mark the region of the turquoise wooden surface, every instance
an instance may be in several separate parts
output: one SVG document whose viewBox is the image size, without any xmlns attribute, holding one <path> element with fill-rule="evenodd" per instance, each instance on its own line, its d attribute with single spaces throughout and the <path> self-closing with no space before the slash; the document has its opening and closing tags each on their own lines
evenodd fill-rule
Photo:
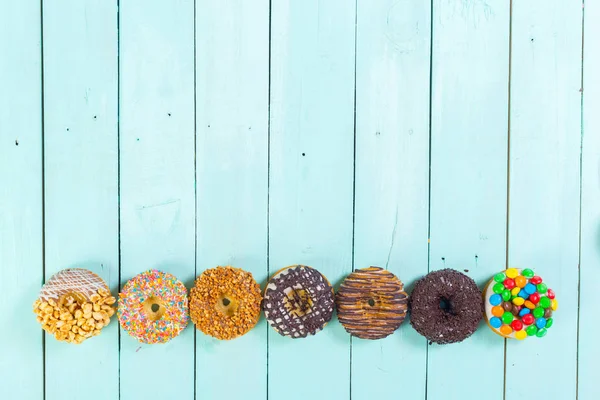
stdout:
<svg viewBox="0 0 600 400">
<path fill-rule="evenodd" d="M 595 361 L 600 353 L 594 333 L 600 328 L 594 307 L 600 271 L 600 105 L 599 4 L 563 1 L 437 0 L 305 1 L 279 0 L 73 1 L 0 1 L 0 288 L 9 306 L 0 331 L 2 399 L 61 399 L 67 391 L 76 399 L 372 399 L 522 398 L 599 399 Z M 189 288 L 204 269 L 228 263 L 251 271 L 262 285 L 278 269 L 294 263 L 313 265 L 336 286 L 353 269 L 379 264 L 399 275 L 409 289 L 426 271 L 449 267 L 464 271 L 481 285 L 505 265 L 535 267 L 558 292 L 560 306 L 555 325 L 544 340 L 503 341 L 482 324 L 474 336 L 459 345 L 431 346 L 406 323 L 392 336 L 380 341 L 351 340 L 335 318 L 317 337 L 293 341 L 280 336 L 262 320 L 247 336 L 221 343 L 189 327 L 168 345 L 140 345 L 113 323 L 100 336 L 75 347 L 43 336 L 29 307 L 42 283 L 59 269 L 82 265 L 103 275 L 115 293 L 132 276 L 149 268 L 161 268 L 178 276 Z M 525 392 L 522 375 L 532 367 L 542 383 Z"/>
</svg>

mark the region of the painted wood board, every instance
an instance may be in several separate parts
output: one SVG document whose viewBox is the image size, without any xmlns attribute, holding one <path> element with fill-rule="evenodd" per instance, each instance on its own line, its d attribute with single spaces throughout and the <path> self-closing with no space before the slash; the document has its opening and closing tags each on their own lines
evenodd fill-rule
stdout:
<svg viewBox="0 0 600 400">
<path fill-rule="evenodd" d="M 295 264 L 309 265 L 323 273 L 332 284 L 336 284 L 352 270 L 353 171 L 355 4 L 343 1 L 320 2 L 315 0 L 300 2 L 286 0 L 272 2 L 271 61 L 271 106 L 269 216 L 269 270 L 271 274 L 284 267 Z M 323 330 L 313 337 L 300 340 L 284 337 L 269 328 L 268 396 L 273 399 L 284 398 L 290 399 L 319 398 L 342 399 L 349 397 L 350 351 L 350 338 L 335 318 Z M 304 366 L 300 389 L 297 374 L 289 373 L 292 366 Z M 332 381 L 347 383 L 333 385 Z"/>
<path fill-rule="evenodd" d="M 249 2 L 238 0 L 230 0 L 225 2 L 201 1 L 196 2 L 196 87 L 197 133 L 196 153 L 197 189 L 197 274 L 220 265 L 230 265 L 249 271 L 263 288 L 267 277 L 268 118 L 269 86 L 269 1 Z M 226 398 L 231 399 L 247 399 L 249 394 L 258 399 L 266 398 L 267 366 L 267 323 L 261 318 L 259 324 L 246 335 L 231 341 L 220 341 L 196 331 L 196 391 L 198 399 Z"/>
<path fill-rule="evenodd" d="M 114 5 L 99 0 L 91 2 L 70 1 L 59 3 L 46 2 L 43 9 L 44 27 L 44 149 L 45 225 L 45 264 L 46 280 L 60 270 L 71 267 L 86 268 L 96 273 L 105 280 L 115 295 L 118 290 L 118 247 L 117 58 L 116 10 Z M 63 398 L 66 386 L 79 393 L 89 390 L 89 376 L 97 376 L 102 383 L 97 389 L 98 396 L 108 398 L 118 391 L 118 325 L 113 317 L 111 325 L 102 330 L 102 335 L 85 341 L 79 346 L 57 341 L 50 335 L 46 335 L 46 400 Z"/>
<path fill-rule="evenodd" d="M 600 391 L 596 366 L 600 356 L 600 351 L 595 334 L 598 330 L 597 319 L 593 318 L 597 286 L 600 281 L 600 118 L 598 112 L 600 108 L 600 55 L 595 44 L 600 36 L 600 27 L 595 23 L 600 17 L 600 2 L 586 2 L 584 17 L 583 92 L 583 118 L 581 212 L 580 275 L 578 343 L 578 388 L 577 392 L 579 400 L 592 400 L 600 397 Z"/>
<path fill-rule="evenodd" d="M 506 251 L 507 191 L 508 91 L 509 5 L 506 1 L 482 1 L 460 2 L 437 0 L 433 4 L 432 90 L 431 111 L 431 136 L 430 269 L 453 268 L 465 273 L 476 281 L 480 287 L 497 271 L 504 268 Z M 501 399 L 503 388 L 504 342 L 482 323 L 474 335 L 461 343 L 444 346 L 433 345 L 429 346 L 427 377 L 427 399 L 457 398 L 463 393 L 468 382 L 477 382 L 478 387 L 486 388 L 489 399 Z"/>
<path fill-rule="evenodd" d="M 533 364 L 540 376 L 557 376 L 556 384 L 536 386 L 536 396 L 551 398 L 574 398 L 576 393 L 579 236 L 581 113 L 581 6 L 574 3 L 533 1 L 513 4 L 510 149 L 509 265 L 521 268 L 532 267 L 557 294 L 559 305 L 554 324 L 543 339 L 529 338 L 523 342 L 507 341 L 506 362 L 506 399 L 523 399 L 529 397 L 518 382 L 524 370 Z"/>
<path fill-rule="evenodd" d="M 427 273 L 428 237 L 429 104 L 430 4 L 422 2 L 381 0 L 377 1 L 359 1 L 357 11 L 356 86 L 356 165 L 354 269 L 375 265 L 388 269 L 404 282 L 406 291 L 410 291 L 415 280 Z M 410 326 L 407 318 L 396 333 L 384 339 L 375 341 L 352 338 L 352 356 L 351 393 L 353 399 L 390 398 L 425 398 L 426 340 Z"/>
<path fill-rule="evenodd" d="M 1 2 L 0 7 L 0 268 L 0 292 L 9 302 L 4 309 L 2 325 L 0 332 L 0 382 L 7 382 L 4 391 L 24 399 L 41 399 L 43 395 L 44 371 L 42 332 L 30 308 L 38 294 L 43 277 L 42 117 L 41 100 L 41 28 L 39 3 L 25 2 Z"/>
<path fill-rule="evenodd" d="M 143 271 L 154 268 L 169 272 L 190 287 L 195 276 L 195 261 L 194 90 L 194 4 L 192 0 L 180 0 L 167 3 L 156 1 L 132 1 L 120 5 L 120 170 L 121 284 Z M 120 338 L 120 396 L 121 400 L 145 398 L 194 398 L 194 328 L 189 326 L 177 338 L 163 345 L 142 345 L 122 330 Z M 147 366 L 164 365 L 170 367 L 161 369 L 159 384 L 148 384 Z"/>
</svg>

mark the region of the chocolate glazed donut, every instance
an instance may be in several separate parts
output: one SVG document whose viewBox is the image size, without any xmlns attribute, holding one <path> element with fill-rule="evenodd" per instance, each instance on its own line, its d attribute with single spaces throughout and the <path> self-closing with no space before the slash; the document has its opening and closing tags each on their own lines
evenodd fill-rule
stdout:
<svg viewBox="0 0 600 400">
<path fill-rule="evenodd" d="M 370 267 L 352 272 L 341 285 L 336 297 L 336 302 L 338 318 L 348 333 L 356 337 L 364 339 L 379 339 L 384 338 L 393 333 L 405 319 L 407 308 L 408 298 L 402 283 L 393 273 L 378 267 Z"/>
<path fill-rule="evenodd" d="M 409 304 L 411 315 L 410 322 L 416 331 L 431 341 L 440 344 L 448 344 L 462 341 L 473 334 L 482 318 L 483 312 L 483 301 L 481 293 L 473 279 L 462 273 L 451 269 L 444 269 L 429 273 L 417 282 L 411 296 Z"/>
</svg>

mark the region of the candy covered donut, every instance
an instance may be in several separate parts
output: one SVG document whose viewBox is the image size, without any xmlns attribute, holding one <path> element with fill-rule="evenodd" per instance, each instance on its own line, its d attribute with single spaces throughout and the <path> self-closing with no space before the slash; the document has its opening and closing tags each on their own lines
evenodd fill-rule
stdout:
<svg viewBox="0 0 600 400">
<path fill-rule="evenodd" d="M 399 327 L 406 317 L 408 297 L 403 288 L 403 284 L 393 273 L 378 267 L 371 267 L 353 271 L 342 283 L 336 295 L 336 304 L 338 319 L 348 333 L 356 337 L 364 339 L 379 339 L 384 338 L 391 334 Z"/>
<path fill-rule="evenodd" d="M 269 281 L 264 293 L 263 308 L 267 321 L 280 335 L 292 338 L 302 338 L 313 335 L 322 330 L 332 317 L 334 308 L 334 292 L 332 286 L 322 274 L 313 268 L 301 265 L 295 265 L 283 269 L 274 274 Z"/>
<path fill-rule="evenodd" d="M 197 329 L 206 334 L 222 340 L 233 339 L 243 335 L 252 329 L 259 320 L 262 297 L 260 287 L 253 277 L 251 273 L 238 268 L 220 266 L 205 271 L 199 276 L 190 292 L 190 316 Z"/>
<path fill-rule="evenodd" d="M 417 282 L 410 297 L 409 304 L 411 315 L 410 321 L 415 330 L 432 342 L 440 344 L 446 344 L 460 342 L 472 335 L 476 331 L 478 324 L 482 318 L 483 304 L 480 291 L 473 279 L 458 271 L 450 269 L 444 269 L 429 273 Z"/>
<path fill-rule="evenodd" d="M 542 337 L 546 335 L 548 330 L 553 324 L 553 312 L 559 307 L 553 290 L 549 289 L 541 277 L 534 274 L 533 270 L 510 268 L 495 275 L 488 283 L 483 292 L 485 308 L 485 317 L 488 324 L 493 331 L 502 337 L 522 340 L 530 336 Z"/>
<path fill-rule="evenodd" d="M 186 326 L 188 322 L 188 301 L 186 288 L 176 277 L 171 274 L 156 270 L 150 270 L 137 275 L 128 281 L 124 286 L 119 296 L 118 315 L 120 325 L 127 333 L 135 338 L 140 342 L 149 344 L 164 343 L 177 336 Z"/>
<path fill-rule="evenodd" d="M 108 286 L 102 278 L 89 270 L 77 268 L 61 270 L 51 277 L 41 288 L 38 299 L 34 302 L 33 309 L 38 321 L 46 332 L 53 335 L 58 340 L 77 344 L 82 343 L 85 339 L 98 335 L 103 328 L 109 324 L 110 318 L 115 312 L 114 308 L 115 298 L 111 296 Z"/>
</svg>

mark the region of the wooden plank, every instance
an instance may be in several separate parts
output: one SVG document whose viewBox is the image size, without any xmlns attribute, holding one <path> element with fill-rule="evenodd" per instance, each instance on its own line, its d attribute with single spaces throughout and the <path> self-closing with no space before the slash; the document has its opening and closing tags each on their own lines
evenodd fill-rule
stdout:
<svg viewBox="0 0 600 400">
<path fill-rule="evenodd" d="M 555 317 L 555 323 L 544 339 L 530 338 L 524 342 L 508 341 L 506 357 L 506 400 L 529 398 L 520 381 L 524 370 L 533 366 L 537 376 L 553 377 L 545 384 L 535 385 L 536 398 L 574 398 L 576 390 L 577 325 L 580 163 L 581 73 L 581 4 L 557 1 L 537 1 L 513 3 L 512 40 L 510 183 L 509 266 L 534 268 L 556 292 L 560 307 Z"/>
<path fill-rule="evenodd" d="M 193 0 L 179 0 L 168 3 L 136 0 L 120 5 L 120 151 L 121 219 L 121 284 L 144 270 L 156 268 L 173 274 L 188 286 L 192 285 L 195 273 L 194 114 L 194 6 Z M 194 396 L 194 329 L 190 325 L 179 337 L 165 344 L 142 345 L 123 331 L 121 335 L 121 399 L 158 398 L 176 398 L 189 399 Z M 152 384 L 153 377 L 148 375 L 148 367 L 158 363 L 166 367 L 160 369 L 160 381 L 169 384 Z"/>
<path fill-rule="evenodd" d="M 594 22 L 600 20 L 600 2 L 588 2 L 585 8 L 583 74 L 583 137 L 582 180 L 580 285 L 579 313 L 578 373 L 578 399 L 583 400 L 593 400 L 599 397 L 598 378 L 593 367 L 600 357 L 600 350 L 595 335 L 599 327 L 597 319 L 593 317 L 595 301 L 597 297 L 597 282 L 600 282 L 600 248 L 598 244 L 600 239 L 600 182 L 599 178 L 600 162 L 600 116 L 597 112 L 600 108 L 600 56 L 594 43 L 600 36 L 600 26 Z"/>
<path fill-rule="evenodd" d="M 351 271 L 352 252 L 354 71 L 355 3 L 341 0 L 322 2 L 316 0 L 298 1 L 283 0 L 272 3 L 271 66 L 271 125 L 270 160 L 269 267 L 271 273 L 289 265 L 301 263 L 316 268 L 335 285 Z M 269 328 L 268 393 L 272 399 L 349 398 L 350 338 L 334 318 L 323 331 L 312 337 L 301 339 L 285 338 Z M 298 390 L 298 375 L 289 373 L 291 367 L 309 374 L 303 378 L 302 389 Z"/>
<path fill-rule="evenodd" d="M 429 111 L 430 3 L 388 0 L 369 1 L 361 0 L 358 3 L 356 89 L 356 157 L 355 268 L 364 268 L 371 265 L 385 267 L 397 275 L 405 284 L 405 291 L 418 278 L 427 273 L 428 238 Z M 352 399 L 401 398 L 419 399 L 425 397 L 426 340 L 411 328 L 407 319 L 395 334 L 384 339 L 375 341 L 352 339 Z"/>
<path fill-rule="evenodd" d="M 231 265 L 250 271 L 259 283 L 265 282 L 267 275 L 267 228 L 269 37 L 269 1 L 253 2 L 234 0 L 218 2 L 203 0 L 196 3 L 197 147 L 197 171 L 198 275 L 204 270 L 219 265 Z M 220 341 L 197 331 L 196 388 L 198 398 L 247 399 L 250 392 L 255 399 L 266 399 L 267 349 L 267 324 L 262 318 L 258 325 L 246 335 L 232 341 Z M 236 376 L 234 386 L 230 381 L 231 376 Z"/>
<path fill-rule="evenodd" d="M 44 88 L 45 208 L 45 278 L 49 279 L 55 272 L 68 267 L 78 267 L 90 269 L 105 279 L 114 293 L 118 292 L 118 238 L 117 135 L 117 62 L 116 9 L 114 4 L 101 1 L 83 2 L 73 0 L 65 2 L 44 2 Z M 103 330 L 101 336 L 89 340 L 78 346 L 58 341 L 46 334 L 46 399 L 63 399 L 66 387 L 78 394 L 89 391 L 89 376 L 95 376 L 103 383 L 94 390 L 98 398 L 112 398 L 118 395 L 118 325 L 113 317 L 113 323 Z"/>
<path fill-rule="evenodd" d="M 5 299 L 10 299 L 0 334 L 0 374 L 2 381 L 7 383 L 3 389 L 6 397 L 28 399 L 43 398 L 43 359 L 42 332 L 31 310 L 31 305 L 37 297 L 43 279 L 42 192 L 42 145 L 40 8 L 39 3 L 27 2 L 1 2 L 0 7 L 0 138 L 0 291 Z M 12 329 L 4 329 L 6 320 Z"/>
<path fill-rule="evenodd" d="M 430 269 L 454 268 L 473 278 L 481 286 L 496 272 L 505 266 L 506 244 L 507 158 L 507 119 L 509 27 L 509 3 L 503 0 L 459 2 L 443 0 L 434 0 L 433 7 L 431 162 Z M 459 398 L 464 393 L 465 387 L 473 387 L 474 383 L 485 390 L 489 399 L 501 399 L 503 390 L 504 342 L 481 323 L 480 328 L 472 337 L 461 343 L 443 346 L 433 345 L 429 347 L 427 399 Z"/>
</svg>

